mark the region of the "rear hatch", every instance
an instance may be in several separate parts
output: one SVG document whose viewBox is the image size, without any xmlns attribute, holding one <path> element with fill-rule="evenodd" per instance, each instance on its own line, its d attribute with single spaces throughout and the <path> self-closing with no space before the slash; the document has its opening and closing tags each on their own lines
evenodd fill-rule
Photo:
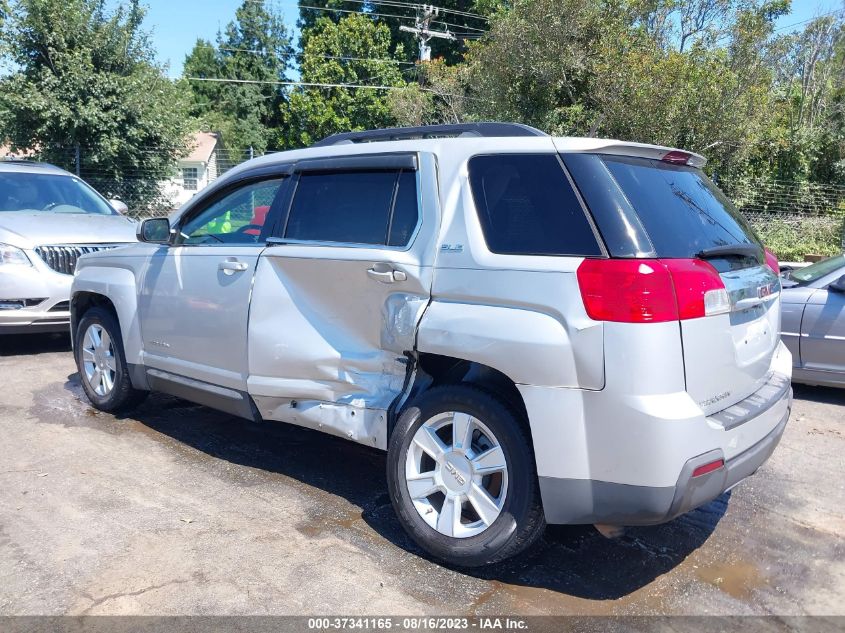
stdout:
<svg viewBox="0 0 845 633">
<path fill-rule="evenodd" d="M 768 264 L 764 249 L 751 228 L 722 193 L 698 168 L 685 164 L 690 155 L 675 151 L 667 152 L 665 159 L 655 158 L 653 150 L 648 157 L 619 154 L 563 154 L 563 158 L 588 203 L 612 257 L 658 260 L 670 272 L 679 306 L 678 321 L 682 343 L 687 391 L 708 416 L 736 403 L 758 390 L 767 382 L 780 331 L 779 278 Z M 702 310 L 685 312 L 680 299 L 691 291 L 703 297 Z"/>
</svg>

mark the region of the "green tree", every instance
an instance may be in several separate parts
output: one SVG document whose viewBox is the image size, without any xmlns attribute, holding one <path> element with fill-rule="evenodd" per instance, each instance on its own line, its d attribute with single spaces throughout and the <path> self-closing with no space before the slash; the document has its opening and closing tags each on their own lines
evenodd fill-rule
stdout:
<svg viewBox="0 0 845 633">
<path fill-rule="evenodd" d="M 414 35 L 400 30 L 401 25 L 413 28 L 417 16 L 421 15 L 419 4 L 395 2 L 382 3 L 363 0 L 309 0 L 300 4 L 300 15 L 298 23 L 304 40 L 320 18 L 326 18 L 336 22 L 355 13 L 370 15 L 372 19 L 389 27 L 394 47 L 401 47 L 401 60 L 406 61 L 418 60 L 418 44 Z M 486 15 L 502 5 L 502 0 L 440 0 L 435 4 L 441 11 L 434 21 L 431 28 L 438 31 L 449 31 L 457 35 L 457 40 L 431 39 L 432 58 L 442 57 L 451 64 L 459 62 L 465 50 L 464 38 L 476 38 L 482 35 L 487 27 Z"/>
<path fill-rule="evenodd" d="M 771 61 L 777 72 L 771 98 L 775 101 L 774 115 L 763 139 L 753 157 L 757 172 L 779 179 L 789 180 L 845 183 L 845 127 L 842 115 L 842 95 L 845 88 L 845 21 L 842 17 L 824 16 L 810 22 L 803 31 L 783 38 L 779 55 Z"/>
<path fill-rule="evenodd" d="M 271 147 L 275 139 L 274 128 L 280 124 L 281 108 L 286 98 L 286 86 L 278 82 L 285 82 L 293 54 L 289 33 L 281 16 L 273 12 L 260 3 L 244 0 L 234 19 L 218 37 L 215 45 L 205 40 L 198 40 L 185 62 L 184 69 L 185 82 L 190 86 L 192 114 L 200 120 L 203 127 L 222 132 L 224 144 L 229 150 L 243 151 L 250 146 L 260 153 Z"/>
<path fill-rule="evenodd" d="M 185 148 L 186 120 L 180 94 L 155 62 L 148 38 L 142 27 L 144 11 L 136 0 L 108 12 L 100 0 L 18 0 L 12 4 L 0 34 L 5 60 L 15 70 L 3 78 L 0 96 L 4 137 L 17 149 L 36 149 L 43 159 L 73 168 L 73 147 L 81 147 L 83 164 L 93 183 L 106 194 L 119 190 L 129 205 L 143 204 L 158 193 L 156 181 L 168 175 Z M 126 176 L 142 174 L 143 180 Z"/>
<path fill-rule="evenodd" d="M 448 123 L 459 123 L 465 119 L 467 111 L 467 68 L 466 64 L 449 65 L 442 59 L 436 59 L 429 62 L 419 64 L 417 68 L 418 82 L 408 84 L 402 89 L 389 92 L 387 98 L 391 113 L 397 125 L 414 126 Z"/>
<path fill-rule="evenodd" d="M 369 88 L 322 85 L 297 87 L 291 92 L 287 106 L 283 109 L 279 143 L 285 147 L 301 147 L 336 132 L 384 127 L 395 123 L 386 97 L 391 88 L 404 86 L 398 61 L 390 55 L 391 42 L 389 29 L 365 16 L 351 15 L 336 23 L 327 18 L 318 19 L 308 36 L 302 55 L 301 67 L 301 81 L 307 84 L 342 84 L 360 86 L 375 86 Z"/>
<path fill-rule="evenodd" d="M 748 149 L 760 138 L 771 115 L 771 69 L 767 64 L 773 21 L 789 7 L 785 1 L 747 2 L 643 0 L 597 3 L 590 0 L 524 0 L 495 15 L 490 37 L 471 49 L 469 108 L 475 118 L 502 118 L 526 122 L 556 134 L 577 135 L 590 134 L 683 147 L 695 151 L 707 151 L 711 169 L 723 172 L 747 161 Z"/>
</svg>

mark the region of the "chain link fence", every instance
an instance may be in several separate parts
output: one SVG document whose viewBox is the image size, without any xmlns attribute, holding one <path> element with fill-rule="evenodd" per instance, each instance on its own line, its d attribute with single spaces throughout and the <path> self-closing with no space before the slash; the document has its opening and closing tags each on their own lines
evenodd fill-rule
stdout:
<svg viewBox="0 0 845 633">
<path fill-rule="evenodd" d="M 781 260 L 801 261 L 807 256 L 827 256 L 841 253 L 845 248 L 845 185 L 782 181 L 755 178 L 734 179 L 723 179 L 719 184 L 757 231 L 764 243 L 778 255 Z"/>
</svg>

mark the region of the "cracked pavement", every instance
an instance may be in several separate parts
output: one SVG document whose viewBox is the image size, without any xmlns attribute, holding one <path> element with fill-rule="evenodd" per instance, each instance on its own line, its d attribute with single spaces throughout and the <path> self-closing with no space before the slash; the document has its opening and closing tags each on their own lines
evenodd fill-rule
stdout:
<svg viewBox="0 0 845 633">
<path fill-rule="evenodd" d="M 532 554 L 494 568 L 470 572 L 451 570 L 426 560 L 400 529 L 387 498 L 382 453 L 335 438 L 277 423 L 253 424 L 169 397 L 155 396 L 123 420 L 92 410 L 81 394 L 66 336 L 29 336 L 0 340 L 0 456 L 0 615 L 158 614 L 162 615 L 313 614 L 583 614 L 712 614 L 845 615 L 845 487 L 841 473 L 845 448 L 845 391 L 797 386 L 794 410 L 781 445 L 759 473 L 705 507 L 663 526 L 630 529 L 620 539 L 606 540 L 590 526 L 549 527 L 541 547 Z"/>
</svg>

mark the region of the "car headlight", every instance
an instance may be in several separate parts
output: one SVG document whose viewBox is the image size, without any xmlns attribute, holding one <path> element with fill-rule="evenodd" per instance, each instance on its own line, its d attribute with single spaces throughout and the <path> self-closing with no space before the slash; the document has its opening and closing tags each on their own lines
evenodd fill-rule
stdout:
<svg viewBox="0 0 845 633">
<path fill-rule="evenodd" d="M 0 243 L 0 266 L 17 265 L 32 266 L 31 262 L 23 250 L 19 248 L 6 244 Z"/>
</svg>

